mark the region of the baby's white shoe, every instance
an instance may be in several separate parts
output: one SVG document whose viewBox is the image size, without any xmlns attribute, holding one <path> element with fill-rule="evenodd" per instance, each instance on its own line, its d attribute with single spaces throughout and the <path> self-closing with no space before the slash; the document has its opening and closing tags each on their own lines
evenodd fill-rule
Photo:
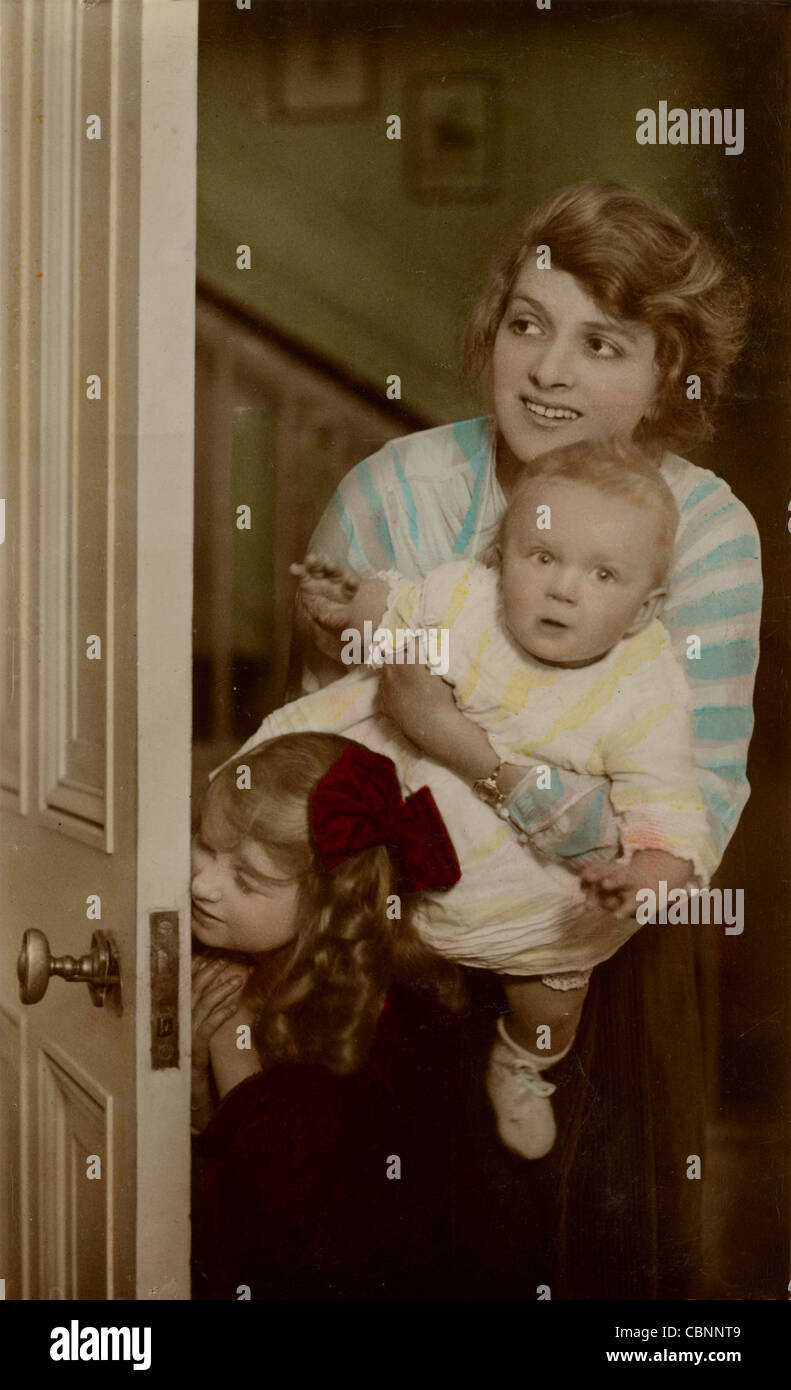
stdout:
<svg viewBox="0 0 791 1390">
<path fill-rule="evenodd" d="M 505 1146 L 529 1160 L 539 1158 L 551 1151 L 556 1135 L 556 1126 L 550 1097 L 557 1088 L 540 1075 L 542 1070 L 560 1061 L 569 1049 L 550 1057 L 538 1057 L 520 1046 L 508 1036 L 502 1015 L 498 1021 L 497 1030 L 499 1035 L 492 1048 L 487 1073 L 487 1090 L 496 1115 L 500 1137 Z"/>
</svg>

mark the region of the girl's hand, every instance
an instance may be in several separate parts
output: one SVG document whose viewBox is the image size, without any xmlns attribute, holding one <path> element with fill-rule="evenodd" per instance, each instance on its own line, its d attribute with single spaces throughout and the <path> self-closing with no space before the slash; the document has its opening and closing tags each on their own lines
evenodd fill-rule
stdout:
<svg viewBox="0 0 791 1390">
<path fill-rule="evenodd" d="M 243 998 L 231 1016 L 221 1022 L 210 1042 L 210 1057 L 211 1071 L 218 1096 L 221 1100 L 229 1090 L 245 1079 L 260 1072 L 262 1068 L 260 1056 L 253 1042 L 253 1033 L 255 1022 L 255 1010 L 249 1001 Z M 243 1034 L 240 1025 L 246 1026 Z"/>
<path fill-rule="evenodd" d="M 209 1045 L 215 1033 L 239 1008 L 241 997 L 251 968 L 221 957 L 199 956 L 194 957 L 192 964 L 192 1072 L 209 1072 Z"/>
</svg>

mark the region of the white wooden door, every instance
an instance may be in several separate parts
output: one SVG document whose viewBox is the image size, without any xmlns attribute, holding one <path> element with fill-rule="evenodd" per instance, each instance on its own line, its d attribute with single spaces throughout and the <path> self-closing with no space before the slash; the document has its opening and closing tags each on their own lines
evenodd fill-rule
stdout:
<svg viewBox="0 0 791 1390">
<path fill-rule="evenodd" d="M 189 776 L 197 0 L 0 0 L 2 63 L 2 391 L 0 395 L 0 495 L 5 501 L 5 538 L 0 548 L 4 642 L 0 685 L 2 860 L 0 936 L 0 1274 L 7 1298 L 188 1298 L 189 1097 L 187 1055 Z M 93 1006 L 86 984 L 52 978 L 41 1002 L 23 1007 L 16 991 L 16 956 L 28 928 L 45 932 L 53 956 L 85 954 L 97 927 L 114 936 L 120 956 L 121 1008 Z M 166 913 L 153 968 L 166 985 L 171 955 L 163 945 L 169 927 L 178 927 L 177 998 L 152 1008 L 152 924 L 151 913 Z"/>
</svg>

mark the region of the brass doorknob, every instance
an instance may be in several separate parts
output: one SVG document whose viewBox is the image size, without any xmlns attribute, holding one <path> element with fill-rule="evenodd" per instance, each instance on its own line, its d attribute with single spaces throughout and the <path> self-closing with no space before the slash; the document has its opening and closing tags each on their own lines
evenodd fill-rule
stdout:
<svg viewBox="0 0 791 1390">
<path fill-rule="evenodd" d="M 52 956 L 46 936 L 38 929 L 27 929 L 24 934 L 17 965 L 20 999 L 23 1004 L 33 1004 L 43 999 L 51 975 L 57 975 L 70 982 L 87 982 L 92 1001 L 96 1007 L 102 1007 L 109 993 L 117 987 L 120 980 L 117 951 L 112 936 L 100 930 L 94 932 L 91 941 L 91 951 L 77 959 L 69 955 L 58 958 Z"/>
</svg>

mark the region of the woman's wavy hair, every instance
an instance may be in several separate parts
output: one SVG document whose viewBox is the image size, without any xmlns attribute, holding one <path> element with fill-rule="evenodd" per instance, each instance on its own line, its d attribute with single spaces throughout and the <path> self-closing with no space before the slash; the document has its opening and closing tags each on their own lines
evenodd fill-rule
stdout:
<svg viewBox="0 0 791 1390">
<path fill-rule="evenodd" d="M 593 300 L 609 315 L 641 322 L 656 334 L 660 382 L 654 406 L 635 431 L 633 441 L 655 456 L 666 448 L 682 449 L 713 435 L 712 414 L 727 375 L 745 342 L 750 294 L 746 279 L 713 244 L 674 215 L 639 195 L 614 184 L 591 182 L 565 188 L 537 206 L 500 249 L 492 264 L 488 281 L 467 325 L 463 345 L 463 368 L 466 378 L 478 377 L 490 364 L 493 342 L 517 277 L 529 253 L 540 245 L 550 247 L 552 267 L 573 275 Z M 686 378 L 694 373 L 701 378 L 701 400 L 687 399 Z"/>
<path fill-rule="evenodd" d="M 446 1007 L 461 1010 L 466 1002 L 460 969 L 429 950 L 421 941 L 412 922 L 416 900 L 399 893 L 395 867 L 384 845 L 364 850 L 329 872 L 317 860 L 311 826 L 311 796 L 316 785 L 351 741 L 329 733 L 305 732 L 279 736 L 245 753 L 244 762 L 250 769 L 251 789 L 237 789 L 234 763 L 221 770 L 208 789 L 205 809 L 219 812 L 228 829 L 227 849 L 249 837 L 262 846 L 282 875 L 298 884 L 295 937 L 283 951 L 283 966 L 274 984 L 256 978 L 254 954 L 251 986 L 258 999 L 254 1037 L 265 1068 L 286 1060 L 321 1064 L 338 1075 L 356 1071 L 367 1058 L 388 989 L 394 981 L 433 992 Z M 388 918 L 388 896 L 400 894 L 400 920 Z"/>
</svg>

